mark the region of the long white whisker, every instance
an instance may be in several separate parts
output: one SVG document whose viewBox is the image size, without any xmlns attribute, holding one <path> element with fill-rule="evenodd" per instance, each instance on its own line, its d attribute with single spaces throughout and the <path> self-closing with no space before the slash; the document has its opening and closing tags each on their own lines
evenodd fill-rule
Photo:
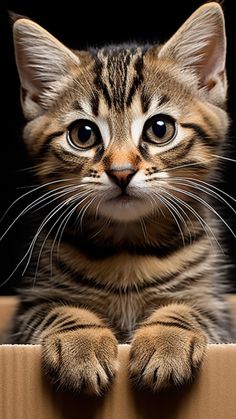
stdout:
<svg viewBox="0 0 236 419">
<path fill-rule="evenodd" d="M 28 260 L 23 271 L 22 276 L 24 275 L 27 269 L 30 262 L 35 245 L 39 235 L 47 223 L 68 203 L 72 200 L 72 197 L 69 197 L 68 199 L 59 204 L 48 214 L 40 225 L 27 251 L 27 254 L 29 254 Z"/>
<path fill-rule="evenodd" d="M 186 202 L 181 199 L 182 198 L 176 197 L 177 200 L 182 203 L 182 205 L 188 209 L 193 214 L 200 224 L 210 241 L 212 246 L 213 246 L 212 237 L 219 248 L 222 253 L 224 254 L 224 250 L 222 248 L 213 231 L 206 221 L 202 218 L 194 208 Z M 168 185 L 169 190 L 170 189 L 174 189 L 172 187 Z"/>
<path fill-rule="evenodd" d="M 175 203 L 176 207 L 180 209 L 180 210 L 184 215 L 190 224 L 192 225 L 192 221 L 186 212 L 182 207 L 179 202 L 174 195 L 170 193 L 166 190 L 161 189 L 163 194 L 163 192 L 169 196 L 173 203 L 174 205 Z M 183 221 L 187 231 L 188 231 L 189 236 L 191 242 L 192 240 L 192 235 L 187 223 L 183 216 Z"/>
<path fill-rule="evenodd" d="M 220 195 L 220 193 L 226 196 L 234 202 L 236 203 L 236 199 L 227 193 L 213 185 L 207 182 L 192 178 L 176 177 L 174 177 L 173 180 L 175 182 L 177 181 L 186 182 L 185 186 L 188 185 L 194 185 L 193 187 L 197 188 L 208 194 L 212 196 L 216 199 L 218 199 L 223 202 L 234 212 L 236 211 L 229 202 Z M 215 192 L 218 191 L 219 193 Z M 196 183 L 198 182 L 199 184 Z"/>
<path fill-rule="evenodd" d="M 95 234 L 90 235 L 90 239 L 94 238 L 100 234 L 103 230 L 105 226 L 109 226 L 111 221 L 111 220 L 109 217 L 107 220 L 106 218 L 100 229 L 94 233 Z M 98 201 L 95 211 L 95 218 L 99 217 L 98 216 L 99 207 L 103 199 L 107 192 L 106 191 L 102 193 L 102 195 Z"/>
<path fill-rule="evenodd" d="M 68 180 L 73 180 L 73 178 L 68 178 L 70 179 L 62 179 L 49 182 L 42 185 L 38 186 L 32 190 L 29 191 L 19 197 L 14 201 L 11 204 L 7 209 L 2 216 L 0 220 L 0 224 L 1 223 L 12 207 L 18 202 L 27 196 L 47 186 L 49 186 L 56 183 L 70 181 Z"/>
<path fill-rule="evenodd" d="M 89 236 L 90 239 L 94 238 L 100 234 L 106 226 L 109 227 L 111 220 L 109 217 L 107 220 L 106 218 L 100 229 L 93 234 L 94 235 Z"/>
<path fill-rule="evenodd" d="M 220 159 L 236 163 L 236 160 L 232 158 L 229 158 L 227 157 L 214 154 L 211 154 L 212 156 Z"/>
<path fill-rule="evenodd" d="M 80 185 L 69 185 L 69 186 L 59 191 L 60 192 L 53 193 L 40 201 L 36 204 L 38 205 L 47 200 L 50 199 L 50 200 L 39 207 L 35 206 L 37 207 L 31 212 L 33 213 L 37 212 L 41 210 L 45 207 L 49 205 L 53 202 L 59 199 L 65 195 L 70 193 L 70 194 L 77 190 L 82 186 Z M 50 198 L 54 197 L 53 198 L 53 199 Z"/>
<path fill-rule="evenodd" d="M 56 214 L 64 204 L 64 203 L 65 202 L 61 203 L 48 214 L 40 225 L 40 226 L 38 230 L 26 252 L 19 262 L 8 277 L 1 283 L 0 287 L 1 287 L 7 283 L 11 278 L 20 266 L 24 261 L 29 254 L 28 261 L 27 263 L 22 274 L 22 277 L 26 271 L 27 268 L 31 259 L 32 254 L 34 246 L 38 237 L 38 236 L 40 233 L 45 224 L 50 220 L 53 215 L 54 217 L 54 210 Z M 70 196 L 69 201 L 71 198 Z M 66 191 L 65 194 L 67 193 Z"/>
<path fill-rule="evenodd" d="M 157 213 L 157 215 L 159 215 L 159 211 L 164 219 L 165 218 L 166 218 L 164 213 L 161 207 L 156 205 L 156 202 L 153 196 L 151 195 L 153 194 L 149 195 L 145 194 L 147 195 L 147 199 L 148 199 L 150 203 L 152 208 L 153 208 L 153 214 Z M 152 221 L 153 223 L 153 221 L 152 217 L 150 216 L 151 218 L 148 217 L 148 219 Z M 143 197 L 143 194 L 140 194 L 141 197 Z"/>
<path fill-rule="evenodd" d="M 81 195 L 77 194 L 75 195 L 72 203 L 73 205 L 73 207 L 62 221 L 63 222 L 61 222 L 56 234 L 52 245 L 51 256 L 51 265 L 52 263 L 52 255 L 53 249 L 55 245 L 58 235 L 59 234 L 60 234 L 57 245 L 57 255 L 59 255 L 59 251 L 60 243 L 62 239 L 63 234 L 67 224 L 70 218 L 79 205 L 81 205 L 87 198 L 90 193 L 91 192 L 85 192 L 87 193 L 82 196 Z M 80 201 L 81 197 L 83 197 L 82 201 L 81 199 Z M 74 202 L 76 202 L 75 206 L 74 203 Z M 61 229 L 61 233 L 60 231 Z"/>
<path fill-rule="evenodd" d="M 142 231 L 144 239 L 144 242 L 145 240 L 148 244 L 150 242 L 148 238 L 147 230 L 145 224 L 144 219 L 143 221 L 143 217 L 140 217 L 139 221 L 141 226 Z"/>
<path fill-rule="evenodd" d="M 97 198 L 96 195 L 84 208 L 81 214 L 81 211 L 80 211 L 78 215 L 78 218 L 80 218 L 80 223 L 81 233 L 82 231 L 82 222 L 85 214 L 87 210 Z M 80 216 L 81 215 L 81 218 Z"/>
<path fill-rule="evenodd" d="M 181 181 L 175 181 L 174 183 L 181 186 L 186 186 L 192 189 L 194 189 L 198 191 L 200 191 L 212 197 L 220 202 L 221 202 L 225 203 L 236 215 L 236 210 L 222 197 L 217 193 L 202 185 L 198 185 L 190 182 Z"/>
<path fill-rule="evenodd" d="M 52 231 L 57 224 L 67 211 L 69 211 L 72 205 L 74 205 L 74 200 L 79 198 L 77 197 L 77 195 L 75 199 L 74 195 L 70 200 L 72 200 L 72 202 L 73 203 L 69 204 L 69 209 L 67 206 L 68 204 L 66 201 L 64 202 L 66 207 L 67 207 L 66 210 L 58 217 L 56 221 L 49 230 L 46 235 L 40 249 L 38 256 L 36 268 L 35 273 L 35 281 L 36 279 L 37 273 L 39 266 L 40 261 L 44 246 L 45 246 L 46 242 Z M 55 238 L 53 243 L 52 248 L 53 249 L 55 242 L 56 238 Z M 52 250 L 51 253 L 50 259 L 52 262 Z M 59 208 L 62 209 L 64 205 Z M 64 220 L 64 218 L 62 222 L 63 224 Z M 83 194 L 85 193 L 80 193 Z M 60 225 L 61 227 L 61 224 Z"/>
<path fill-rule="evenodd" d="M 181 226 L 178 221 L 178 220 L 175 215 L 179 216 L 179 213 L 173 205 L 169 200 L 168 198 L 161 195 L 161 197 L 154 192 L 152 190 L 152 194 L 156 196 L 163 204 L 164 201 L 164 206 L 166 207 L 171 214 L 180 232 L 182 239 L 183 244 L 185 247 L 185 241 L 183 232 Z M 182 218 L 181 214 L 180 215 Z"/>
<path fill-rule="evenodd" d="M 179 188 L 174 188 L 176 191 L 184 194 L 187 196 L 191 197 L 196 201 L 200 203 L 208 209 L 219 218 L 222 222 L 229 230 L 235 239 L 236 237 L 236 235 L 232 229 L 229 225 L 217 211 L 206 201 L 204 199 L 193 193 Z"/>
<path fill-rule="evenodd" d="M 46 193 L 39 197 L 31 203 L 26 206 L 8 227 L 5 231 L 0 238 L 0 242 L 3 239 L 8 232 L 15 224 L 19 219 L 33 208 L 46 199 L 50 198 L 52 196 L 56 196 L 54 195 L 58 193 L 58 190 L 61 190 L 66 188 L 63 186 L 56 188 L 53 190 L 47 191 Z"/>
<path fill-rule="evenodd" d="M 199 196 L 185 190 L 178 188 L 176 188 L 172 186 L 168 186 L 168 188 L 172 188 L 171 189 L 181 193 L 184 195 L 188 196 L 196 201 L 200 203 L 207 208 L 217 216 L 223 223 L 226 227 L 228 227 L 234 237 L 236 237 L 236 236 L 232 229 L 231 228 L 216 210 L 209 205 L 205 200 L 199 197 Z M 221 249 L 222 251 L 222 248 L 219 243 L 214 234 L 214 238 L 217 243 Z M 209 226 L 208 227 L 209 229 Z"/>
<path fill-rule="evenodd" d="M 184 167 L 198 166 L 200 162 L 193 162 L 195 163 L 190 163 L 184 164 L 169 168 L 158 171 L 157 176 L 158 174 L 158 173 L 167 172 L 168 172 L 179 169 L 186 168 Z M 213 160 L 214 159 L 209 159 L 208 158 L 207 163 Z"/>
<path fill-rule="evenodd" d="M 211 243 L 212 247 L 213 246 L 212 239 L 212 237 L 223 254 L 224 253 L 222 248 L 213 231 L 206 221 L 202 218 L 198 212 L 189 204 L 183 200 L 179 197 L 175 197 L 177 201 L 181 204 L 191 212 L 197 220 L 201 226 L 203 230 L 209 239 Z M 168 189 L 173 189 L 172 187 L 168 185 Z"/>
<path fill-rule="evenodd" d="M 98 216 L 98 213 L 100 205 L 104 197 L 105 196 L 106 196 L 107 191 L 106 191 L 104 192 L 103 192 L 101 197 L 99 201 L 98 202 L 97 206 L 96 207 L 95 214 L 95 218 L 99 217 Z"/>
</svg>

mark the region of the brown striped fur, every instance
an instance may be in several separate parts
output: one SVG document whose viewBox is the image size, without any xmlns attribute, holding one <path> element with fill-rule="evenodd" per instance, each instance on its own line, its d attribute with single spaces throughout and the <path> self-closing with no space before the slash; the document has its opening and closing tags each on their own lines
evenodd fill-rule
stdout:
<svg viewBox="0 0 236 419">
<path fill-rule="evenodd" d="M 45 189 L 39 204 L 47 203 L 47 197 L 55 201 L 38 231 L 21 293 L 22 302 L 8 337 L 10 343 L 43 343 L 43 367 L 53 381 L 64 387 L 98 394 L 110 384 L 117 368 L 117 342 L 131 342 L 130 375 L 139 385 L 147 386 L 155 391 L 166 386 L 181 384 L 191 379 L 202 361 L 207 342 L 230 342 L 233 338 L 230 311 L 224 299 L 224 259 L 217 243 L 220 238 L 219 218 L 208 200 L 207 191 L 216 174 L 218 158 L 227 131 L 228 121 L 226 110 L 225 45 L 224 21 L 221 7 L 215 3 L 208 3 L 195 12 L 174 36 L 165 45 L 151 46 L 121 45 L 83 52 L 69 50 L 38 25 L 25 18 L 18 18 L 14 25 L 16 59 L 23 91 L 22 100 L 23 111 L 28 120 L 24 132 L 24 139 L 35 163 L 35 173 Z M 76 148 L 68 137 L 72 122 L 83 119 L 94 122 L 100 131 L 101 140 L 89 149 Z M 149 119 L 156 115 L 168 115 L 177 133 L 164 145 L 154 144 L 146 140 Z"/>
</svg>

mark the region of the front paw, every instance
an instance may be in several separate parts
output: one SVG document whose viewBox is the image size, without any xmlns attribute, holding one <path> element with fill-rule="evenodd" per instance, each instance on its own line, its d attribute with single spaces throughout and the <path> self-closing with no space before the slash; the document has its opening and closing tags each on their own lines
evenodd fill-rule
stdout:
<svg viewBox="0 0 236 419">
<path fill-rule="evenodd" d="M 78 392 L 83 391 L 90 394 L 100 394 L 110 386 L 117 368 L 117 340 L 111 331 L 105 327 L 101 329 L 83 329 L 75 331 L 56 333 L 43 339 L 42 344 L 42 359 L 44 371 L 56 387 Z"/>
<path fill-rule="evenodd" d="M 130 377 L 138 387 L 146 387 L 155 392 L 161 389 L 169 387 L 182 385 L 189 381 L 193 378 L 203 359 L 207 343 L 206 336 L 200 330 L 184 330 L 169 326 L 164 325 L 150 326 L 141 327 L 135 334 L 131 347 L 129 370 Z"/>
</svg>

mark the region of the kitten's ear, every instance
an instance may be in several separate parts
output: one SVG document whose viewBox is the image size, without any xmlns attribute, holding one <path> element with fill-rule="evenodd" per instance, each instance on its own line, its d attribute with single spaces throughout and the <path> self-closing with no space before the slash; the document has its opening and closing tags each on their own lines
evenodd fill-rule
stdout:
<svg viewBox="0 0 236 419">
<path fill-rule="evenodd" d="M 185 68 L 189 68 L 197 75 L 200 88 L 204 88 L 205 93 L 209 101 L 217 104 L 225 100 L 227 87 L 225 71 L 226 49 L 226 40 L 224 18 L 223 12 L 221 6 L 215 2 L 211 2 L 204 5 L 197 9 L 180 28 L 160 50 L 158 54 L 159 58 L 168 58 L 176 60 Z"/>
<path fill-rule="evenodd" d="M 13 31 L 16 61 L 22 88 L 22 105 L 26 118 L 31 119 L 39 115 L 47 108 L 58 93 L 63 87 L 64 82 L 65 84 L 66 76 L 73 67 L 79 65 L 79 58 L 70 50 L 44 29 L 34 22 L 26 18 L 18 18 L 13 25 Z"/>
</svg>

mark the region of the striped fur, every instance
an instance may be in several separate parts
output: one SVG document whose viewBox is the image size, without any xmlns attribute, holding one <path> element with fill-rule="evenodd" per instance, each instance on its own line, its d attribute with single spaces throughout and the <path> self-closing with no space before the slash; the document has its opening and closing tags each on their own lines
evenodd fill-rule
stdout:
<svg viewBox="0 0 236 419">
<path fill-rule="evenodd" d="M 225 36 L 222 10 L 217 3 L 209 3 L 195 12 L 174 36 L 163 46 L 120 45 L 84 52 L 72 52 L 35 23 L 23 18 L 16 20 L 14 30 L 17 63 L 23 90 L 22 105 L 28 122 L 24 131 L 24 138 L 35 163 L 35 170 L 40 184 L 45 185 L 44 194 L 36 203 L 49 209 L 36 234 L 28 267 L 25 273 L 25 286 L 20 290 L 21 304 L 8 338 L 9 343 L 43 343 L 43 367 L 53 381 L 67 388 L 99 393 L 109 385 L 117 368 L 117 342 L 131 342 L 130 375 L 137 383 L 155 390 L 188 381 L 201 363 L 207 342 L 230 342 L 233 338 L 230 311 L 224 299 L 225 258 L 219 250 L 220 232 L 219 219 L 208 198 L 215 193 L 210 184 L 216 175 L 217 161 L 227 130 L 225 62 Z M 68 129 L 73 121 L 86 119 L 96 124 L 101 134 L 101 141 L 90 148 L 81 150 L 68 141 Z M 150 117 L 167 114 L 175 124 L 176 134 L 170 142 L 160 145 L 147 141 L 144 131 Z M 125 199 L 120 195 L 129 176 Z"/>
</svg>

